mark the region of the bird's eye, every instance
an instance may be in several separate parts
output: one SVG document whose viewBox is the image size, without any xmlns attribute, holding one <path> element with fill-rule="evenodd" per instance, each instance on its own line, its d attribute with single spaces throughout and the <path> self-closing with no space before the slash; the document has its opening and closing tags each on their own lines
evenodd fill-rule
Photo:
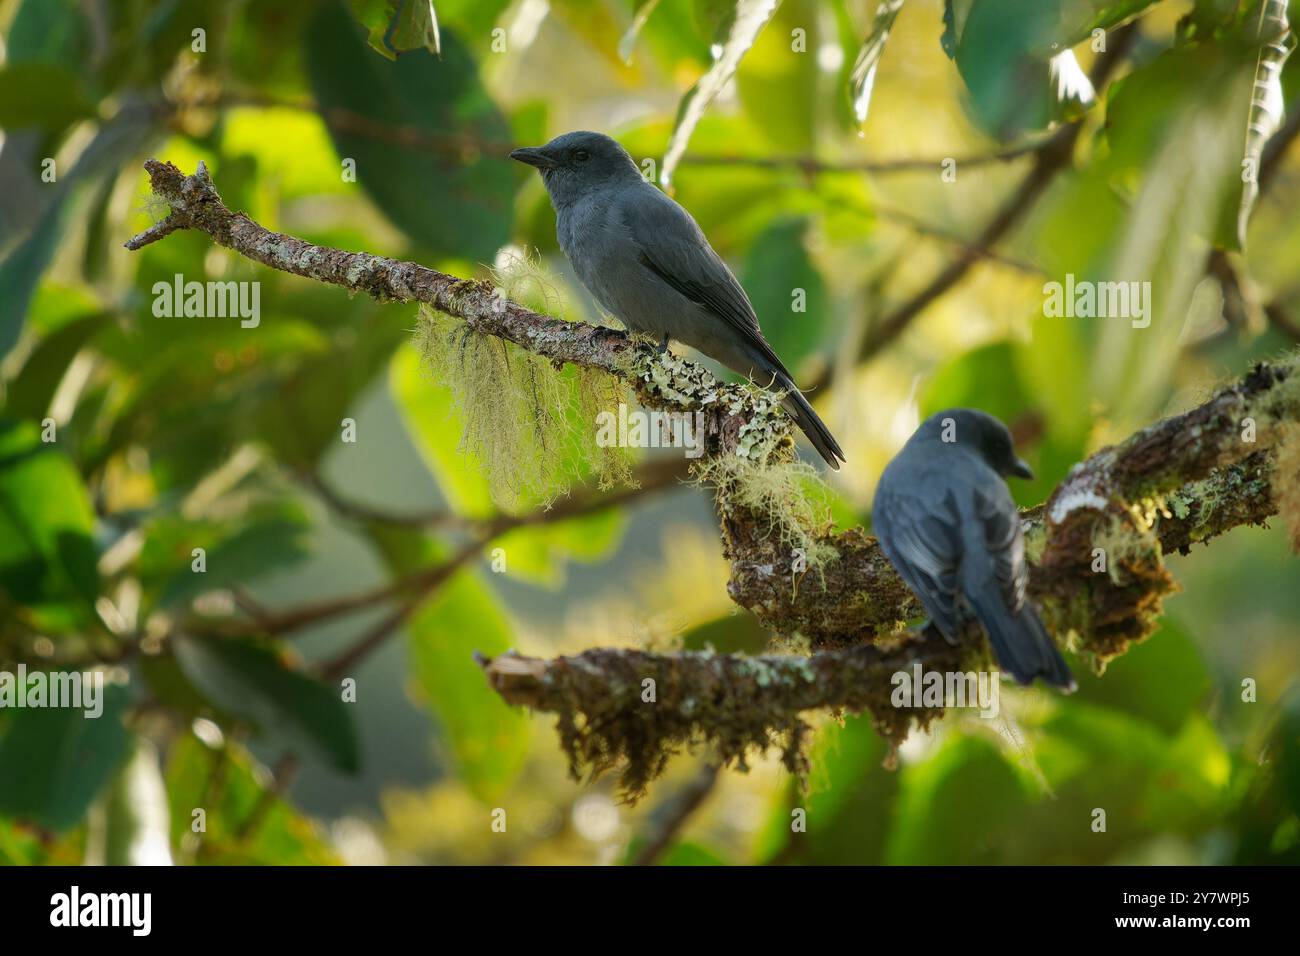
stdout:
<svg viewBox="0 0 1300 956">
<path fill-rule="evenodd" d="M 590 156 L 588 151 L 584 149 L 579 149 L 574 152 L 574 156 L 577 161 L 582 162 L 589 160 Z"/>
</svg>

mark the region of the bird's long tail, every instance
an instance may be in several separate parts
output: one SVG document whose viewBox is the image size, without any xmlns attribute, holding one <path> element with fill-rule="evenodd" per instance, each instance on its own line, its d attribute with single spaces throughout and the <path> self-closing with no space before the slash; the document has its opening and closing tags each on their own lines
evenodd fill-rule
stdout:
<svg viewBox="0 0 1300 956">
<path fill-rule="evenodd" d="M 789 378 L 777 373 L 776 384 L 788 394 L 781 405 L 808 438 L 811 443 L 831 468 L 837 470 L 846 457 L 835 439 L 803 395 Z"/>
<path fill-rule="evenodd" d="M 1027 604 L 1014 614 L 1006 608 L 1002 595 L 994 589 L 971 602 L 976 615 L 987 630 L 998 664 L 1021 684 L 1027 685 L 1040 676 L 1048 683 L 1069 692 L 1075 691 L 1076 685 L 1068 666 L 1033 608 Z"/>
</svg>

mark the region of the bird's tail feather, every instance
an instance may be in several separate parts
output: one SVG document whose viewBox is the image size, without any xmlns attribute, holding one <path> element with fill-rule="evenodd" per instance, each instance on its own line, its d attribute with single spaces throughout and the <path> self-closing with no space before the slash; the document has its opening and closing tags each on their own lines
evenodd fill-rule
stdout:
<svg viewBox="0 0 1300 956">
<path fill-rule="evenodd" d="M 834 437 L 813 409 L 807 400 L 790 379 L 778 374 L 777 382 L 787 393 L 782 406 L 804 433 L 822 457 L 833 470 L 839 470 L 840 462 L 845 460 L 844 454 Z"/>
<path fill-rule="evenodd" d="M 987 630 L 998 664 L 1022 684 L 1029 685 L 1035 677 L 1042 677 L 1047 683 L 1069 692 L 1075 689 L 1076 685 L 1068 666 L 1033 608 L 1027 604 L 1014 614 L 1006 608 L 1001 595 L 995 592 L 980 600 L 972 602 L 976 615 Z"/>
</svg>

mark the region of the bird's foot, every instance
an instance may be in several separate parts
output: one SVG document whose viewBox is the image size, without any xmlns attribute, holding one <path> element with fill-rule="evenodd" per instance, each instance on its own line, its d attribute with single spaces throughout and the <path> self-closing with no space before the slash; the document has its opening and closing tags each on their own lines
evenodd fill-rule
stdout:
<svg viewBox="0 0 1300 956">
<path fill-rule="evenodd" d="M 942 637 L 947 644 L 954 647 L 959 645 L 960 641 L 959 637 L 955 635 L 950 637 L 946 634 L 935 624 L 933 620 L 928 619 L 919 627 L 919 632 L 927 638 L 932 638 L 936 636 Z"/>
</svg>

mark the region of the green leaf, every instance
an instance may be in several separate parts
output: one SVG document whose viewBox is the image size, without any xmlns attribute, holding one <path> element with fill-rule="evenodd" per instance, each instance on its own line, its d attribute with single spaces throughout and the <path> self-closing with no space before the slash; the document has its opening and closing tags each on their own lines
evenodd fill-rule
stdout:
<svg viewBox="0 0 1300 956">
<path fill-rule="evenodd" d="M 775 802 L 754 850 L 755 862 L 768 863 L 779 857 L 781 862 L 817 865 L 874 864 L 882 863 L 900 783 L 900 774 L 882 767 L 888 748 L 867 716 L 846 717 L 843 726 L 828 722 L 819 732 L 810 758 L 814 787 L 810 793 L 802 795 L 793 780 Z M 802 811 L 803 831 L 794 831 L 795 811 Z"/>
<path fill-rule="evenodd" d="M 22 367 L 7 387 L 7 414 L 17 417 L 39 420 L 47 415 L 53 395 L 76 354 L 111 320 L 111 313 L 97 312 L 66 323 L 42 338 L 31 351 Z"/>
<path fill-rule="evenodd" d="M 152 108 L 135 99 L 128 99 L 112 120 L 101 127 L 72 170 L 61 176 L 55 187 L 57 191 L 46 207 L 40 220 L 27 237 L 11 249 L 0 264 L 0 356 L 7 354 L 21 333 L 29 303 L 63 236 L 64 229 L 85 196 L 103 176 L 114 176 L 153 136 L 158 117 Z"/>
<path fill-rule="evenodd" d="M 304 522 L 280 518 L 256 520 L 218 543 L 206 552 L 205 571 L 201 573 L 193 571 L 188 562 L 164 586 L 159 602 L 160 606 L 167 607 L 189 600 L 204 592 L 251 582 L 264 575 L 282 570 L 304 559 L 309 553 L 305 537 L 307 527 Z"/>
<path fill-rule="evenodd" d="M 942 45 L 949 56 L 953 58 L 970 94 L 972 111 L 977 122 L 987 131 L 1004 139 L 1044 126 L 1050 121 L 1078 117 L 1095 99 L 1091 84 L 1069 49 L 1097 29 L 1108 30 L 1150 5 L 1155 0 L 946 0 Z"/>
<path fill-rule="evenodd" d="M 90 805 L 129 752 L 130 739 L 120 720 L 129 696 L 126 688 L 104 683 L 101 715 L 90 718 L 82 708 L 18 708 L 0 742 L 0 814 L 30 821 L 55 830 L 64 830 L 81 821 Z"/>
<path fill-rule="evenodd" d="M 247 720 L 288 747 L 314 754 L 337 769 L 352 774 L 359 769 L 359 744 L 352 716 L 339 690 L 291 668 L 275 651 L 265 645 L 242 639 L 218 639 L 185 635 L 175 638 L 175 655 L 185 675 L 213 704 L 227 712 Z"/>
<path fill-rule="evenodd" d="M 1205 662 L 1197 646 L 1184 629 L 1169 618 L 1164 618 L 1156 634 L 1140 643 L 1132 645 L 1124 655 L 1107 663 L 1105 674 L 1099 677 L 1084 669 L 1079 675 L 1082 698 L 1143 719 L 1170 736 L 1177 733 L 1188 717 L 1198 712 L 1204 705 L 1210 692 L 1210 676 Z"/>
<path fill-rule="evenodd" d="M 800 360 L 818 350 L 831 326 L 831 313 L 824 281 L 805 248 L 804 239 L 811 221 L 805 217 L 783 217 L 774 222 L 755 240 L 745 260 L 743 272 L 745 288 L 751 299 L 765 336 L 788 367 L 797 374 Z"/>
<path fill-rule="evenodd" d="M 1238 250 L 1245 249 L 1249 219 L 1259 194 L 1258 173 L 1265 144 L 1280 127 L 1284 113 L 1284 98 L 1282 82 L 1283 67 L 1297 44 L 1289 22 L 1286 3 L 1262 2 L 1254 36 L 1259 49 L 1251 93 L 1239 198 L 1234 223 L 1229 227 L 1226 223 L 1219 228 L 1219 244 Z"/>
<path fill-rule="evenodd" d="M 460 445 L 464 427 L 450 388 L 423 375 L 418 352 L 408 347 L 396 352 L 390 367 L 390 388 L 408 433 L 451 508 L 458 514 L 481 518 L 490 516 L 495 511 L 486 477 L 468 461 Z"/>
<path fill-rule="evenodd" d="M 817 63 L 817 52 L 825 41 L 817 4 L 811 0 L 783 0 L 779 10 L 745 55 L 744 68 L 736 73 L 736 89 L 747 116 L 772 149 L 783 155 L 810 153 L 814 150 L 819 123 L 822 119 L 824 95 Z M 795 29 L 802 31 L 798 36 L 804 47 L 793 50 Z"/>
<path fill-rule="evenodd" d="M 390 60 L 395 60 L 403 52 L 423 48 L 436 55 L 440 53 L 440 41 L 438 20 L 432 0 L 349 0 L 350 11 L 368 31 L 368 42 L 372 48 Z"/>
<path fill-rule="evenodd" d="M 0 127 L 9 130 L 36 127 L 47 130 L 60 130 L 74 121 L 94 117 L 95 107 L 83 94 L 77 77 L 67 69 L 47 63 L 30 62 L 11 64 L 0 69 Z"/>
<path fill-rule="evenodd" d="M 20 601 L 35 603 L 48 600 L 80 598 L 89 607 L 99 592 L 96 548 L 93 541 L 94 518 L 86 491 L 75 470 L 55 444 L 43 442 L 36 424 L 0 421 L 0 579 L 8 591 Z"/>
<path fill-rule="evenodd" d="M 443 31 L 441 60 L 420 51 L 390 62 L 370 54 L 343 6 L 333 0 L 324 4 L 306 34 L 306 60 L 313 95 L 327 116 L 350 118 L 331 124 L 330 132 L 340 157 L 356 160 L 357 181 L 385 215 L 408 235 L 436 254 L 489 261 L 510 236 L 516 176 L 505 156 L 510 133 L 506 120 L 479 81 L 476 67 L 465 46 L 449 31 Z M 392 141 L 375 134 L 377 128 L 404 128 L 426 138 L 418 143 Z"/>
<path fill-rule="evenodd" d="M 1158 0 L 945 0 L 944 21 L 945 27 L 940 43 L 951 59 L 970 36 L 967 31 L 973 16 L 977 23 L 1000 16 L 1015 17 L 1021 22 L 1008 22 L 1009 33 L 1016 33 L 1016 47 L 1045 59 L 1056 49 L 1072 47 L 1098 29 L 1107 30 L 1122 23 L 1154 4 Z"/>
<path fill-rule="evenodd" d="M 687 147 L 692 134 L 710 104 L 736 72 L 742 59 L 754 44 L 760 32 L 776 11 L 780 0 L 737 0 L 719 31 L 713 65 L 684 96 L 679 106 L 672 133 L 660 167 L 660 181 L 666 189 L 670 187 L 672 176 Z"/>
<path fill-rule="evenodd" d="M 440 724 L 458 766 L 460 777 L 477 797 L 486 801 L 500 797 L 516 779 L 529 750 L 530 723 L 524 711 L 510 707 L 489 687 L 473 657 L 476 652 L 493 657 L 510 649 L 514 644 L 511 626 L 493 592 L 472 572 L 462 571 L 442 586 L 435 597 L 420 607 L 407 623 L 407 645 L 413 679 Z M 395 574 L 406 574 L 445 559 L 445 549 L 411 532 L 389 529 L 371 534 Z"/>
<path fill-rule="evenodd" d="M 903 5 L 904 0 L 880 0 L 875 13 L 872 25 L 864 41 L 850 73 L 851 92 L 854 114 L 859 125 L 865 124 L 877 70 L 895 20 Z"/>
<path fill-rule="evenodd" d="M 890 864 L 929 865 L 989 864 L 1015 861 L 1018 842 L 1008 838 L 1022 824 L 1028 803 L 1024 784 L 993 743 L 979 737 L 957 736 L 947 739 L 937 753 L 922 762 L 901 769 L 901 785 L 884 860 Z"/>
<path fill-rule="evenodd" d="M 267 773 L 245 749 L 228 742 L 215 750 L 189 733 L 176 740 L 167 759 L 166 778 L 172 843 L 196 863 L 218 865 L 336 865 L 339 858 L 317 827 L 280 797 L 266 790 Z M 203 809 L 205 831 L 194 831 L 195 810 Z"/>
<path fill-rule="evenodd" d="M 72 70 L 84 65 L 88 45 L 87 24 L 77 0 L 23 0 L 10 26 L 6 47 L 7 61 L 12 64 L 37 62 L 62 65 Z"/>
</svg>

